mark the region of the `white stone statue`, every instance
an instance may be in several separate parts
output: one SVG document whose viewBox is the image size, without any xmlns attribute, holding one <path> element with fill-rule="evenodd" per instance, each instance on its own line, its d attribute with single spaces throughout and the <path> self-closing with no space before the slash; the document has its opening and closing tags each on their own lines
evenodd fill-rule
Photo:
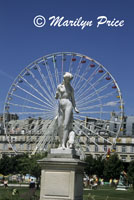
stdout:
<svg viewBox="0 0 134 200">
<path fill-rule="evenodd" d="M 80 113 L 79 112 L 76 107 L 74 96 L 74 91 L 70 83 L 70 82 L 73 78 L 73 76 L 71 73 L 67 72 L 66 72 L 63 77 L 64 78 L 63 83 L 62 83 L 58 85 L 55 97 L 57 99 L 59 99 L 58 119 L 58 134 L 60 138 L 60 146 L 62 149 L 69 148 L 69 147 L 72 148 L 74 140 L 74 133 L 72 133 L 73 131 L 73 108 L 76 113 Z M 68 147 L 67 146 L 67 141 L 69 138 L 69 142 L 70 140 Z M 70 139 L 69 137 L 70 134 Z"/>
</svg>

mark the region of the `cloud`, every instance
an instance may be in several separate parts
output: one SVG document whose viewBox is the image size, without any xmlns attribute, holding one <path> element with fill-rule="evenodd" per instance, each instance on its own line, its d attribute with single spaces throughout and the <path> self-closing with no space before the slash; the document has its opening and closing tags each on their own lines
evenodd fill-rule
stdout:
<svg viewBox="0 0 134 200">
<path fill-rule="evenodd" d="M 117 102 L 109 102 L 104 105 L 106 106 L 116 106 L 117 104 Z"/>
</svg>

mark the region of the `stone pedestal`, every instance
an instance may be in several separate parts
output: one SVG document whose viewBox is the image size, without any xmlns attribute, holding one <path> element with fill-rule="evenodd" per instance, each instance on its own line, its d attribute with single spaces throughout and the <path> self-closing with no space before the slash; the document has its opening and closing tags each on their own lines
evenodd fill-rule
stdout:
<svg viewBox="0 0 134 200">
<path fill-rule="evenodd" d="M 42 167 L 41 178 L 41 185 L 40 200 L 82 200 L 83 198 L 83 172 L 85 165 L 85 163 L 79 160 L 74 151 L 69 149 L 62 150 L 60 149 L 52 149 L 50 155 L 49 153 L 48 157 L 38 161 Z"/>
</svg>

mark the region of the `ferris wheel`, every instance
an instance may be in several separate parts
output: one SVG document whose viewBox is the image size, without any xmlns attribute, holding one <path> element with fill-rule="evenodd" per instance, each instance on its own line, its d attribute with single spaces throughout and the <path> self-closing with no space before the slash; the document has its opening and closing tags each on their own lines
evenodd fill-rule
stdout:
<svg viewBox="0 0 134 200">
<path fill-rule="evenodd" d="M 55 98 L 55 95 L 57 87 L 63 80 L 63 76 L 65 72 L 69 72 L 73 74 L 73 79 L 71 84 L 74 89 L 74 94 L 77 107 L 80 113 L 78 114 L 74 114 L 74 130 L 76 134 L 76 147 L 81 148 L 81 143 L 83 142 L 85 150 L 89 147 L 89 139 L 95 146 L 99 146 L 98 142 L 96 138 L 99 138 L 112 145 L 116 140 L 120 131 L 121 131 L 123 115 L 123 102 L 121 92 L 116 81 L 107 69 L 102 64 L 87 56 L 78 53 L 66 52 L 61 52 L 44 56 L 36 60 L 23 69 L 13 82 L 9 90 L 5 101 L 4 110 L 4 120 L 5 132 L 12 148 L 16 153 L 21 151 L 21 146 L 17 145 L 17 143 L 21 142 L 29 152 L 33 154 L 39 151 L 47 150 L 50 146 L 55 145 L 55 141 L 57 137 L 57 125 L 56 119 L 58 112 L 58 102 Z M 116 137 L 113 143 L 107 138 L 112 135 Z"/>
</svg>

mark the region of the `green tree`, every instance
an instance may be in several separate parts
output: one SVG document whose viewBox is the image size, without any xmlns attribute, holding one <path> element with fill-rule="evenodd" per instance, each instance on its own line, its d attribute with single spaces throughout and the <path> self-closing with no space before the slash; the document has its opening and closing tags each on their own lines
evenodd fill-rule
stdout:
<svg viewBox="0 0 134 200">
<path fill-rule="evenodd" d="M 6 156 L 8 155 L 3 155 L 3 156 L 0 160 L 0 173 L 4 174 L 2 175 L 15 174 L 22 174 L 24 175 L 29 174 L 34 176 L 38 178 L 39 177 L 41 172 L 41 168 L 37 162 L 39 160 L 45 157 L 47 155 L 44 153 L 42 154 L 37 154 L 30 156 L 27 154 L 15 155 L 17 156 L 11 157 Z"/>
<path fill-rule="evenodd" d="M 103 175 L 104 165 L 104 161 L 102 157 L 103 156 L 98 156 L 97 158 L 93 158 L 93 157 L 94 156 L 90 155 L 86 157 L 85 161 L 87 165 L 85 169 L 86 174 L 90 175 L 90 176 L 95 174 L 96 175 L 99 177 L 102 177 Z"/>
<path fill-rule="evenodd" d="M 128 171 L 127 176 L 128 174 L 128 180 L 132 185 L 134 190 L 134 161 L 131 161 L 129 164 Z"/>
<path fill-rule="evenodd" d="M 11 158 L 4 154 L 0 161 L 0 173 L 4 175 L 6 175 L 10 174 L 10 173 L 12 170 L 11 162 Z"/>
<path fill-rule="evenodd" d="M 106 180 L 109 180 L 110 178 L 114 179 L 114 178 L 118 179 L 122 170 L 123 170 L 123 162 L 119 159 L 117 154 L 114 154 L 110 156 L 108 160 L 105 160 L 104 166 L 104 170 L 103 173 Z"/>
<path fill-rule="evenodd" d="M 102 178 L 103 177 L 104 165 L 105 161 L 102 156 L 98 156 L 95 160 L 95 162 L 94 160 L 95 164 L 94 169 L 96 173 L 95 174 L 100 178 L 101 177 Z"/>
<path fill-rule="evenodd" d="M 41 173 L 41 168 L 39 164 L 36 162 L 39 160 L 45 157 L 46 157 L 47 154 L 36 154 L 33 156 L 31 156 L 30 160 L 32 164 L 30 168 L 30 174 L 36 177 L 36 178 L 40 177 Z"/>
<path fill-rule="evenodd" d="M 90 156 L 87 156 L 85 160 L 86 164 L 86 166 L 85 170 L 86 174 L 90 175 L 89 176 L 94 174 L 95 170 L 94 172 L 94 159 L 92 155 L 88 155 Z"/>
<path fill-rule="evenodd" d="M 24 154 L 22 158 L 21 156 L 18 160 L 18 167 L 19 173 L 23 174 L 26 175 L 24 174 L 29 174 L 35 176 L 37 178 L 39 177 L 41 172 L 41 168 L 39 164 L 38 165 L 37 161 L 45 157 L 46 156 L 45 152 L 44 154 L 37 154 L 29 156 L 28 154 Z"/>
</svg>

